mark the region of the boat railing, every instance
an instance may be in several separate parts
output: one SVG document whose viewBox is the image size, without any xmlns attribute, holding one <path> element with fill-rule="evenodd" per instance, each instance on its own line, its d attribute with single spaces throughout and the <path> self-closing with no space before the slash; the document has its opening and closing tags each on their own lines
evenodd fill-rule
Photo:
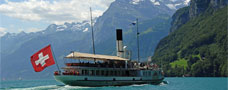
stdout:
<svg viewBox="0 0 228 90">
<path fill-rule="evenodd" d="M 85 67 L 97 67 L 110 68 L 125 68 L 125 65 L 123 64 L 114 64 L 100 63 L 66 63 L 66 66 L 72 66 Z"/>
</svg>

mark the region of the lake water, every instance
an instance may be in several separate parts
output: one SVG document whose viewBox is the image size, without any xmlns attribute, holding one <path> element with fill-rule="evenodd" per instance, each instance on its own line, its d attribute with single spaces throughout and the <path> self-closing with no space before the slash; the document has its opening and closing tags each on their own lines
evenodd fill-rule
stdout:
<svg viewBox="0 0 228 90">
<path fill-rule="evenodd" d="M 194 78 L 190 77 L 192 78 L 165 78 L 164 82 L 165 81 L 169 83 L 167 84 L 162 83 L 159 85 L 155 85 L 145 84 L 139 85 L 121 86 L 117 86 L 99 87 L 86 87 L 72 86 L 64 85 L 54 80 L 30 80 L 12 81 L 1 81 L 1 90 L 228 90 L 228 78 Z"/>
</svg>

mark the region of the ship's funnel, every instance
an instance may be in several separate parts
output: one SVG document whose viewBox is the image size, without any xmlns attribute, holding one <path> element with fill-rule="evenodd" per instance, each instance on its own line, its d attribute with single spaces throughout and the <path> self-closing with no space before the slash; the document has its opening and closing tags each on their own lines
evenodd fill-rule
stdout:
<svg viewBox="0 0 228 90">
<path fill-rule="evenodd" d="M 117 55 L 119 57 L 123 57 L 121 58 L 125 57 L 123 55 L 123 40 L 122 33 L 122 29 L 117 29 L 116 31 L 116 35 L 117 39 L 116 41 Z"/>
</svg>

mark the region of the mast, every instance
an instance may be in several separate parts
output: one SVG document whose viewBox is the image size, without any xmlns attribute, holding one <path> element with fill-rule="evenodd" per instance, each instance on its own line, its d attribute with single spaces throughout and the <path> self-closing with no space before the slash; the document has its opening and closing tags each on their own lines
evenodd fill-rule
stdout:
<svg viewBox="0 0 228 90">
<path fill-rule="evenodd" d="M 60 72 L 61 72 L 59 66 L 58 67 L 58 62 L 57 61 L 53 50 L 52 47 L 51 48 L 51 50 L 53 54 L 54 60 L 56 63 L 57 68 L 59 71 Z M 49 45 L 51 46 L 51 44 Z"/>
<path fill-rule="evenodd" d="M 95 54 L 95 49 L 94 40 L 94 36 L 93 27 L 92 14 L 92 10 L 90 6 L 90 13 L 91 19 L 91 23 L 92 35 L 92 40 L 93 50 L 93 54 Z"/>
<path fill-rule="evenodd" d="M 140 61 L 140 57 L 139 48 L 139 38 L 138 25 L 138 18 L 136 19 L 137 29 L 137 46 L 138 58 L 138 63 Z"/>
</svg>

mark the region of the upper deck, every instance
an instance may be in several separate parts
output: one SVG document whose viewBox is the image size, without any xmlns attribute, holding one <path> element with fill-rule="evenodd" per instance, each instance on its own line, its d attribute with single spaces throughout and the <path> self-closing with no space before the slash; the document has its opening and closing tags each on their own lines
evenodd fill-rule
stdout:
<svg viewBox="0 0 228 90">
<path fill-rule="evenodd" d="M 81 60 L 98 60 L 107 61 L 111 60 L 116 61 L 129 61 L 129 59 L 127 59 L 116 56 L 103 55 L 95 54 L 83 53 L 77 52 L 73 52 L 69 54 L 64 58 L 72 59 Z"/>
</svg>

